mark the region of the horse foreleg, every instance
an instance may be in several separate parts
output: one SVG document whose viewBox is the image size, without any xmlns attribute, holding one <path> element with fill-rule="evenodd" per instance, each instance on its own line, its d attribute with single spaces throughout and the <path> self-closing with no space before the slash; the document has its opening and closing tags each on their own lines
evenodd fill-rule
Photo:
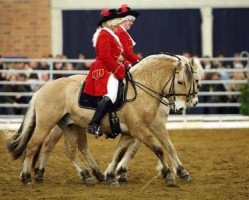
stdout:
<svg viewBox="0 0 249 200">
<path fill-rule="evenodd" d="M 146 126 L 141 126 L 137 127 L 131 127 L 136 129 L 132 130 L 131 128 L 129 129 L 131 133 L 135 134 L 137 138 L 141 140 L 149 149 L 151 149 L 158 158 L 160 160 L 162 168 L 161 167 L 161 172 L 160 170 L 162 176 L 165 180 L 167 185 L 170 186 L 174 186 L 176 185 L 175 180 L 175 178 L 168 165 L 166 161 L 165 161 L 163 148 L 162 147 L 160 143 L 152 136 L 154 135 L 149 129 L 145 128 L 142 128 Z"/>
<path fill-rule="evenodd" d="M 92 155 L 88 147 L 87 136 L 85 132 L 85 130 L 80 130 L 82 129 L 78 128 L 79 129 L 78 140 L 78 148 L 80 151 L 84 156 L 92 170 L 93 175 L 97 178 L 97 180 L 101 182 L 105 180 L 105 178 L 103 174 L 100 170 L 98 165 Z"/>
<path fill-rule="evenodd" d="M 164 124 L 160 125 L 162 126 L 156 126 L 161 128 L 155 131 L 154 132 L 159 141 L 167 151 L 171 160 L 172 164 L 173 172 L 180 178 L 187 181 L 191 180 L 191 177 L 188 171 L 184 168 L 182 163 L 179 158 L 173 144 L 170 139 L 169 135 Z M 161 167 L 159 161 L 158 168 L 159 170 Z"/>
<path fill-rule="evenodd" d="M 131 159 L 133 159 L 139 148 L 141 143 L 138 139 L 134 139 L 133 141 L 128 148 L 120 162 L 118 163 L 116 171 L 118 176 L 119 176 L 118 179 L 119 182 L 122 183 L 128 182 L 128 179 L 126 175 L 127 170 L 128 166 L 129 163 Z"/>
<path fill-rule="evenodd" d="M 133 140 L 133 138 L 129 136 L 125 135 L 122 135 L 117 148 L 113 156 L 112 161 L 108 166 L 105 172 L 106 180 L 110 185 L 119 185 L 118 181 L 116 181 L 115 176 L 115 174 L 116 168 L 119 162 L 123 157 L 126 151 Z"/>
<path fill-rule="evenodd" d="M 86 185 L 94 185 L 96 182 L 92 177 L 87 169 L 84 165 L 76 156 L 76 148 L 78 144 L 78 133 L 75 128 L 72 127 L 72 128 L 63 127 L 63 129 L 65 141 L 66 154 L 75 168 L 78 172 L 79 173 L 82 180 Z"/>
<path fill-rule="evenodd" d="M 161 142 L 168 152 L 171 160 L 172 161 L 173 169 L 174 173 L 180 178 L 184 180 L 189 181 L 191 180 L 191 177 L 188 171 L 184 168 L 182 163 L 179 158 L 175 149 L 172 142 L 171 141 L 167 131 L 165 129 L 165 133 L 160 135 L 158 138 L 160 142 Z"/>
</svg>

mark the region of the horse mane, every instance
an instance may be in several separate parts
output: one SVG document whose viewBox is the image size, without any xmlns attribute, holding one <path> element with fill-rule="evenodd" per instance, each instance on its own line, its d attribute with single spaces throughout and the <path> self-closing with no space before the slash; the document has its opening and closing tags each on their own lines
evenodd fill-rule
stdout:
<svg viewBox="0 0 249 200">
<path fill-rule="evenodd" d="M 131 72 L 134 71 L 145 70 L 149 70 L 151 69 L 151 65 L 150 64 L 146 64 L 149 63 L 156 62 L 164 60 L 162 61 L 169 61 L 170 63 L 173 62 L 178 61 L 178 58 L 175 56 L 173 56 L 168 54 L 162 53 L 158 53 L 160 54 L 155 54 L 147 56 L 142 59 L 135 65 L 134 66 L 131 70 Z M 155 70 L 154 68 L 153 70 Z"/>
<path fill-rule="evenodd" d="M 191 79 L 192 77 L 192 73 L 191 66 L 187 64 L 186 63 L 184 69 L 185 67 L 184 71 L 185 75 L 184 77 L 185 77 L 187 82 L 188 82 L 193 79 Z"/>
</svg>

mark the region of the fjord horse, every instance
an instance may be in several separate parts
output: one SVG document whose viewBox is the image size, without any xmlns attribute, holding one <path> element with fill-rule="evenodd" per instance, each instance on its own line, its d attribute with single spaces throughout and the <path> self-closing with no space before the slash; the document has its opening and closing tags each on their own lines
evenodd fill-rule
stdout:
<svg viewBox="0 0 249 200">
<path fill-rule="evenodd" d="M 135 137 L 153 151 L 160 161 L 161 167 L 161 173 L 167 184 L 168 185 L 175 185 L 175 179 L 164 158 L 164 151 L 161 145 L 164 142 L 158 137 L 159 142 L 155 139 L 156 135 L 150 128 L 156 116 L 160 103 L 164 97 L 167 99 L 167 104 L 177 110 L 182 110 L 186 105 L 188 98 L 193 95 L 192 91 L 197 91 L 194 85 L 195 79 L 192 68 L 188 59 L 179 59 L 178 57 L 162 54 L 148 56 L 132 68 L 131 73 L 137 86 L 137 97 L 132 103 L 126 103 L 118 113 L 121 123 L 122 130 L 124 130 L 124 137 L 129 138 L 129 142 Z M 93 114 L 92 110 L 80 108 L 77 102 L 80 87 L 80 83 L 69 78 L 62 78 L 45 85 L 33 96 L 30 105 L 23 122 L 19 130 L 8 143 L 8 148 L 14 159 L 20 158 L 23 154 L 24 160 L 23 165 L 23 169 L 21 174 L 23 183 L 27 185 L 31 183 L 31 177 L 32 159 L 39 145 L 43 143 L 45 138 L 54 127 L 58 124 L 62 130 L 65 136 L 65 141 L 71 141 L 71 135 L 76 136 L 74 142 L 77 143 L 77 134 L 83 134 L 82 131 L 86 128 Z M 71 128 L 66 127 L 59 121 L 66 115 L 70 116 L 75 125 Z M 70 158 L 75 161 L 75 147 L 71 149 L 70 142 L 66 142 L 67 151 Z M 101 132 L 108 132 L 109 128 L 106 116 L 101 124 Z M 81 173 L 86 180 L 91 175 L 84 169 Z M 114 173 L 106 173 L 106 179 L 114 179 Z M 132 95 L 131 90 L 128 90 L 128 97 Z"/>
</svg>

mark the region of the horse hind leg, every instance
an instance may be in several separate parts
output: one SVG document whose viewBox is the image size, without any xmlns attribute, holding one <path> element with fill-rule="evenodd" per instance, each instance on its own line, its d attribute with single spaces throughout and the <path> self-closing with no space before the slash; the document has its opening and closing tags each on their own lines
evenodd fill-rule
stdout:
<svg viewBox="0 0 249 200">
<path fill-rule="evenodd" d="M 37 183 L 42 183 L 44 180 L 44 176 L 45 168 L 47 164 L 49 157 L 55 146 L 63 134 L 62 130 L 57 126 L 55 126 L 52 130 L 50 134 L 48 139 L 47 139 L 43 145 L 43 150 L 40 156 L 38 167 L 37 166 L 34 170 L 35 180 Z"/>
<path fill-rule="evenodd" d="M 69 129 L 66 127 L 65 127 L 61 130 L 63 130 L 65 139 L 66 154 L 80 175 L 80 176 L 82 180 L 87 186 L 91 186 L 96 184 L 96 182 L 90 174 L 89 172 L 84 165 L 77 157 L 76 159 L 76 148 L 78 144 L 77 143 L 78 138 L 77 137 L 78 134 L 76 130 L 72 127 Z"/>
<path fill-rule="evenodd" d="M 133 159 L 139 148 L 141 143 L 138 139 L 134 139 L 132 143 L 131 143 L 123 157 L 120 161 L 117 166 L 116 173 L 117 171 L 118 179 L 119 183 L 127 183 L 128 181 L 127 175 L 126 174 L 128 166 L 128 162 L 129 163 L 131 159 Z"/>
<path fill-rule="evenodd" d="M 39 126 L 40 125 L 36 126 L 34 133 L 30 140 L 28 144 L 27 143 L 25 158 L 23 164 L 23 169 L 21 175 L 21 181 L 25 184 L 23 185 L 27 185 L 31 184 L 31 173 L 33 157 L 35 154 L 40 145 L 42 144 L 46 136 L 49 132 L 49 130 L 45 130 L 40 128 Z"/>
<path fill-rule="evenodd" d="M 112 161 L 108 166 L 105 172 L 106 182 L 111 186 L 118 186 L 119 184 L 119 183 L 115 178 L 115 174 L 116 168 L 118 164 L 123 157 L 129 146 L 133 140 L 133 138 L 129 136 L 125 135 L 122 135 L 118 145 L 118 147 L 115 152 L 113 156 Z"/>
<path fill-rule="evenodd" d="M 92 170 L 92 173 L 96 178 L 99 182 L 105 181 L 105 177 L 101 171 L 100 170 L 98 165 L 92 155 L 88 147 L 87 136 L 85 130 L 82 130 L 82 128 L 78 127 L 78 148 L 79 150 L 84 156 Z"/>
</svg>

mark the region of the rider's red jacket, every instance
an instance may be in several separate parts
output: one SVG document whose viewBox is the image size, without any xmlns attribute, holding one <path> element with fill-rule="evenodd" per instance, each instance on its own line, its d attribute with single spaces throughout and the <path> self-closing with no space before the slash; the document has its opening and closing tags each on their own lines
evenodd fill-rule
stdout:
<svg viewBox="0 0 249 200">
<path fill-rule="evenodd" d="M 99 33 L 96 40 L 96 45 L 95 49 L 96 55 L 96 60 L 92 64 L 88 75 L 86 81 L 84 92 L 93 96 L 104 96 L 107 92 L 107 82 L 109 77 L 111 73 L 119 80 L 123 79 L 125 75 L 125 69 L 130 63 L 124 60 L 124 57 L 122 56 L 123 50 L 122 46 L 118 38 L 114 33 L 107 29 L 102 28 Z"/>
<path fill-rule="evenodd" d="M 124 50 L 123 55 L 127 61 L 128 60 L 131 64 L 133 64 L 137 62 L 141 59 L 139 56 L 134 53 L 133 48 L 133 47 L 135 44 L 133 40 L 129 34 L 124 28 L 120 27 L 120 29 L 119 27 L 115 33 L 119 38 Z"/>
</svg>

